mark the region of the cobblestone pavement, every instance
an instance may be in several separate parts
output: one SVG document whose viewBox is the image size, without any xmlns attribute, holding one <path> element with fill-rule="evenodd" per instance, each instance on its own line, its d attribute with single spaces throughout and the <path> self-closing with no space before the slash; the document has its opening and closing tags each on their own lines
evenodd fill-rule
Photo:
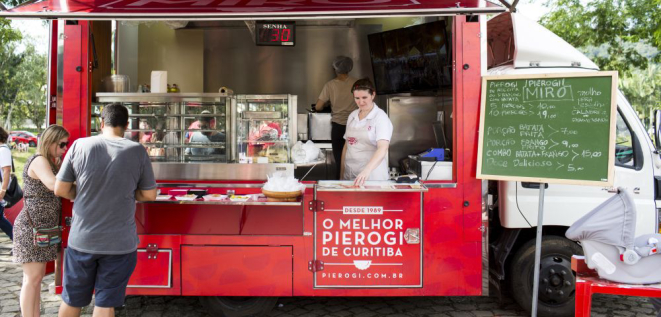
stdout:
<svg viewBox="0 0 661 317">
<path fill-rule="evenodd" d="M 276 307 L 268 316 L 311 316 L 363 317 L 378 316 L 402 317 L 406 316 L 463 317 L 499 316 L 527 316 L 521 308 L 509 299 L 500 305 L 495 298 L 485 297 L 439 297 L 363 298 L 327 298 L 281 298 Z M 209 317 L 204 308 L 195 297 L 148 296 L 132 296 L 127 298 L 125 307 L 117 311 L 117 316 L 168 317 Z M 11 242 L 3 235 L 0 239 L 0 317 L 19 317 L 19 295 L 22 277 L 22 271 L 19 265 L 13 264 L 10 257 Z M 655 316 L 652 305 L 644 298 L 596 295 L 593 301 L 593 316 Z M 60 295 L 48 294 L 48 285 L 53 282 L 53 275 L 45 277 L 42 288 L 42 316 L 57 316 L 57 310 L 61 302 Z M 83 316 L 91 316 L 92 306 L 83 309 Z"/>
</svg>

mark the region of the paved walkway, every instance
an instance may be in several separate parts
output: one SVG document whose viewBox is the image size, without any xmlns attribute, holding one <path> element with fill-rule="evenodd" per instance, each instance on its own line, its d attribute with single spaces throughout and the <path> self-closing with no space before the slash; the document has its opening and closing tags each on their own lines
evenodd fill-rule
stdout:
<svg viewBox="0 0 661 317">
<path fill-rule="evenodd" d="M 501 305 L 494 298 L 484 297 L 413 297 L 391 298 L 327 298 L 282 298 L 269 316 L 303 316 L 307 317 L 318 316 L 359 317 L 384 316 L 399 317 L 407 316 L 454 317 L 510 316 L 527 316 L 523 310 L 510 300 Z M 133 296 L 127 298 L 125 308 L 118 310 L 117 316 L 166 317 L 209 317 L 205 309 L 195 297 L 147 296 Z M 22 275 L 21 267 L 12 263 L 10 256 L 11 242 L 3 235 L 0 239 L 0 317 L 19 317 L 19 297 Z M 593 316 L 631 316 L 638 317 L 655 315 L 652 307 L 645 298 L 640 298 L 597 295 L 593 301 Z M 53 274 L 45 278 L 42 288 L 42 316 L 56 316 L 61 300 L 59 296 L 48 293 L 48 285 L 53 282 Z M 85 307 L 82 316 L 91 316 L 92 307 Z"/>
</svg>

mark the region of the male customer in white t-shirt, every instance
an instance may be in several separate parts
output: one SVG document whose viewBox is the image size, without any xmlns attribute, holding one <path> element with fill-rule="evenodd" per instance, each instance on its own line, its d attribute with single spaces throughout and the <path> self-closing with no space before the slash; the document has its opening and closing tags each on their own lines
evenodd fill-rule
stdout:
<svg viewBox="0 0 661 317">
<path fill-rule="evenodd" d="M 13 228 L 10 222 L 4 217 L 4 208 L 5 204 L 4 197 L 10 183 L 10 179 L 12 160 L 11 151 L 6 143 L 9 135 L 4 129 L 0 127 L 0 177 L 1 181 L 0 192 L 0 198 L 3 198 L 0 202 L 0 228 L 9 238 L 13 240 Z"/>
</svg>

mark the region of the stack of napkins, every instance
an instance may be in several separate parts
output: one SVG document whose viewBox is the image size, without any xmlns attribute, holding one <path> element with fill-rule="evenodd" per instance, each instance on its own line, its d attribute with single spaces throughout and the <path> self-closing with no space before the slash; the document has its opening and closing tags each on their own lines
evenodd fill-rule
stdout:
<svg viewBox="0 0 661 317">
<path fill-rule="evenodd" d="M 301 183 L 295 178 L 291 176 L 286 176 L 281 172 L 276 172 L 272 175 L 267 177 L 268 181 L 264 184 L 263 189 L 270 191 L 278 192 L 282 192 L 305 191 L 305 185 Z"/>
</svg>

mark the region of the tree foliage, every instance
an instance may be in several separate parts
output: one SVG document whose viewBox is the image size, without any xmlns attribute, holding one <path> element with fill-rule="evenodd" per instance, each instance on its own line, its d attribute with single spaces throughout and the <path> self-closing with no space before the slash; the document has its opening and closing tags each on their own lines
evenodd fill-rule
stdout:
<svg viewBox="0 0 661 317">
<path fill-rule="evenodd" d="M 620 80 L 620 87 L 623 92 L 629 101 L 640 115 L 643 122 L 648 128 L 651 126 L 651 111 L 657 109 L 661 108 L 661 64 L 654 64 L 643 70 L 635 70 L 628 76 Z"/>
<path fill-rule="evenodd" d="M 46 98 L 47 88 L 46 84 L 47 78 L 47 60 L 45 55 L 37 53 L 33 43 L 28 43 L 23 55 L 22 63 L 19 65 L 15 79 L 19 84 L 11 122 L 12 126 L 19 127 L 29 118 L 37 127 L 39 131 L 45 122 L 46 112 Z"/>
<path fill-rule="evenodd" d="M 19 31 L 11 28 L 10 20 L 0 19 L 0 125 L 11 131 L 12 127 L 20 128 L 29 119 L 40 129 L 45 122 L 46 110 L 47 57 L 43 54 L 38 53 L 33 39 L 23 37 Z"/>
<path fill-rule="evenodd" d="M 17 83 L 15 78 L 18 67 L 22 61 L 22 56 L 16 53 L 16 49 L 18 42 L 22 39 L 21 32 L 11 28 L 11 24 L 9 20 L 5 19 L 0 19 L 0 114 L 2 114 L 2 118 L 7 118 L 8 107 L 15 99 L 18 92 Z"/>
<path fill-rule="evenodd" d="M 550 8 L 550 12 L 541 18 L 540 23 L 586 54 L 603 70 L 618 70 L 620 78 L 619 86 L 640 117 L 644 124 L 649 125 L 651 110 L 661 108 L 661 50 L 661 0 L 547 0 L 546 6 Z"/>
<path fill-rule="evenodd" d="M 18 0 L 1 0 L 0 2 L 1 2 L 7 7 L 15 7 L 26 1 Z"/>
<path fill-rule="evenodd" d="M 594 56 L 592 60 L 603 69 L 618 70 L 621 75 L 629 74 L 634 68 L 646 69 L 648 64 L 661 61 L 661 54 L 657 54 L 652 60 L 641 54 L 632 43 L 644 42 L 661 50 L 661 0 L 589 0 L 556 0 L 547 2 L 550 12 L 541 18 L 540 23 L 559 36 L 574 46 L 585 50 L 591 47 L 603 47 L 607 50 L 608 54 Z"/>
</svg>

